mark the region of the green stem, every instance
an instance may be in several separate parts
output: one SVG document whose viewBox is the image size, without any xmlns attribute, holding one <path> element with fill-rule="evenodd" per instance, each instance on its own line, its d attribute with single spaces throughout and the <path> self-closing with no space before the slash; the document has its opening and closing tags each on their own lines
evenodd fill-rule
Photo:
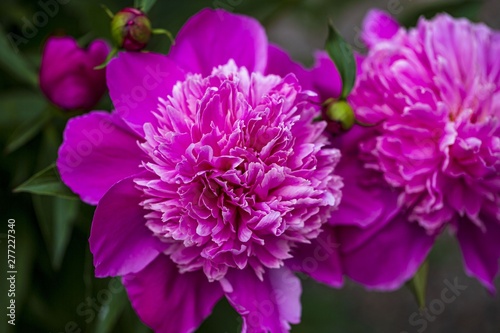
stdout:
<svg viewBox="0 0 500 333">
<path fill-rule="evenodd" d="M 94 67 L 95 70 L 99 70 L 105 68 L 111 60 L 118 52 L 118 48 L 116 47 L 114 47 L 108 55 L 106 59 L 101 65 Z"/>
<path fill-rule="evenodd" d="M 165 29 L 153 29 L 152 32 L 153 34 L 158 35 L 163 34 L 161 35 L 166 35 L 170 40 L 172 45 L 175 45 L 175 41 L 172 34 L 167 30 Z"/>
<path fill-rule="evenodd" d="M 106 5 L 102 4 L 101 5 L 101 6 L 105 12 L 110 18 L 111 19 L 113 19 L 114 15 L 115 15 Z"/>
</svg>

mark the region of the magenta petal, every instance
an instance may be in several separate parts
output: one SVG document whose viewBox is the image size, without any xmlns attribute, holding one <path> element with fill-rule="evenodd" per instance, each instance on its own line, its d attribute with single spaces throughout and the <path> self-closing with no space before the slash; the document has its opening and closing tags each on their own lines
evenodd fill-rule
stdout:
<svg viewBox="0 0 500 333">
<path fill-rule="evenodd" d="M 40 68 L 40 88 L 49 99 L 56 105 L 64 109 L 91 109 L 99 100 L 106 90 L 105 74 L 105 70 L 95 70 L 94 67 L 100 65 L 106 58 L 110 50 L 109 44 L 102 40 L 96 40 L 91 43 L 87 49 L 82 49 L 74 38 L 70 37 L 50 37 L 47 41 L 44 47 Z"/>
<path fill-rule="evenodd" d="M 404 215 L 400 214 L 394 218 L 385 226 L 354 249 L 344 252 L 344 248 L 349 248 L 349 242 L 356 242 L 356 235 L 363 238 L 365 230 L 354 227 L 339 227 L 339 238 L 342 254 L 342 262 L 346 275 L 370 289 L 387 291 L 397 289 L 414 275 L 427 256 L 433 244 L 435 237 L 427 235 L 425 230 L 416 223 L 410 223 Z M 348 230 L 352 233 L 349 238 L 343 238 L 343 232 Z"/>
<path fill-rule="evenodd" d="M 153 260 L 166 248 L 166 244 L 162 243 L 146 226 L 145 211 L 141 205 L 141 192 L 135 188 L 134 177 L 129 177 L 115 184 L 104 196 L 99 203 L 94 215 L 89 242 L 91 251 L 94 256 L 95 275 L 99 277 L 112 276 L 119 276 L 140 271 Z"/>
<path fill-rule="evenodd" d="M 312 82 L 314 91 L 319 94 L 321 103 L 330 98 L 337 98 L 340 96 L 342 89 L 342 84 L 340 75 L 335 65 L 329 56 L 326 51 L 319 51 L 315 53 L 315 63 L 311 71 Z M 357 76 L 360 76 L 361 72 L 362 63 L 365 58 L 361 55 L 355 52 L 354 56 L 356 65 Z"/>
<path fill-rule="evenodd" d="M 250 17 L 229 13 L 223 10 L 204 9 L 188 20 L 177 35 L 175 44 L 171 48 L 169 57 L 183 68 L 194 73 L 200 73 L 204 76 L 209 75 L 214 67 L 225 64 L 232 58 L 239 67 L 245 67 L 251 72 L 264 72 L 267 61 L 267 48 L 268 44 L 265 31 L 258 21 Z"/>
<path fill-rule="evenodd" d="M 374 223 L 378 220 L 384 220 L 388 221 L 395 213 L 397 209 L 397 202 L 398 192 L 391 188 L 383 179 L 381 174 L 365 167 L 363 162 L 359 157 L 359 145 L 363 139 L 371 136 L 373 131 L 356 125 L 348 132 L 335 138 L 331 143 L 342 152 L 342 158 L 337 166 L 336 173 L 343 178 L 344 186 L 342 189 L 342 200 L 337 211 L 333 212 L 329 220 L 330 225 L 336 226 L 341 225 L 350 225 L 362 227 L 368 226 Z M 376 224 L 382 227 L 381 223 Z"/>
<path fill-rule="evenodd" d="M 232 270 L 227 274 L 223 285 L 228 301 L 243 318 L 243 324 L 242 333 L 261 333 L 265 332 L 278 333 L 288 333 L 290 328 L 290 323 L 295 324 L 300 322 L 301 309 L 300 296 L 302 291 L 300 281 L 289 269 L 283 267 L 279 269 L 268 269 L 263 276 L 264 280 L 260 281 L 253 270 L 249 269 L 243 270 Z"/>
<path fill-rule="evenodd" d="M 327 100 L 329 98 L 335 98 L 339 97 L 342 89 L 342 84 L 340 76 L 333 62 L 325 51 L 315 53 L 316 63 L 312 70 L 312 74 L 314 89 L 320 96 L 320 100 L 323 101 Z"/>
<path fill-rule="evenodd" d="M 268 56 L 266 72 L 265 74 L 271 74 L 278 75 L 284 77 L 290 73 L 295 74 L 303 90 L 309 90 L 313 89 L 312 82 L 312 78 L 311 71 L 308 71 L 302 66 L 298 63 L 294 62 L 287 53 L 277 46 L 270 44 L 268 50 Z"/>
<path fill-rule="evenodd" d="M 292 251 L 293 258 L 286 261 L 286 265 L 292 270 L 302 272 L 310 276 L 320 282 L 335 287 L 341 287 L 343 283 L 343 276 L 339 248 L 339 244 L 336 233 L 335 228 L 328 226 L 323 226 L 324 231 L 314 240 L 309 244 L 300 244 Z"/>
<path fill-rule="evenodd" d="M 164 55 L 152 53 L 134 52 L 122 52 L 108 64 L 106 75 L 111 98 L 118 115 L 122 117 L 126 123 L 138 133 L 143 136 L 143 125 L 148 122 L 156 123 L 156 119 L 152 113 L 158 111 L 159 98 L 165 99 L 171 94 L 172 88 L 178 81 L 184 80 L 185 76 L 183 71 L 175 64 Z"/>
<path fill-rule="evenodd" d="M 373 9 L 366 16 L 363 22 L 362 37 L 364 43 L 369 47 L 371 47 L 384 40 L 388 40 L 392 38 L 398 31 L 400 27 L 399 23 L 390 15 L 384 11 Z"/>
<path fill-rule="evenodd" d="M 458 227 L 457 236 L 461 249 L 465 265 L 465 269 L 468 274 L 477 278 L 490 292 L 495 293 L 495 287 L 493 281 L 498 272 L 500 255 L 500 223 L 493 217 L 490 218 L 485 225 L 485 231 L 481 230 L 474 222 L 464 218 L 459 222 Z"/>
<path fill-rule="evenodd" d="M 222 289 L 218 283 L 210 283 L 201 271 L 180 274 L 177 266 L 166 255 L 160 255 L 144 269 L 137 273 L 128 275 L 123 277 L 123 283 L 127 291 L 133 307 L 142 321 L 157 333 L 192 333 L 198 328 L 205 318 L 209 316 L 214 306 L 223 295 Z"/>
<path fill-rule="evenodd" d="M 82 116 L 73 118 L 68 123 L 64 132 L 62 145 L 59 149 L 57 164 L 61 177 L 65 184 L 81 197 L 84 202 L 91 204 L 96 204 L 110 187 L 118 181 L 139 172 L 143 153 L 136 143 L 139 138 L 116 117 L 106 112 L 93 112 Z"/>
</svg>

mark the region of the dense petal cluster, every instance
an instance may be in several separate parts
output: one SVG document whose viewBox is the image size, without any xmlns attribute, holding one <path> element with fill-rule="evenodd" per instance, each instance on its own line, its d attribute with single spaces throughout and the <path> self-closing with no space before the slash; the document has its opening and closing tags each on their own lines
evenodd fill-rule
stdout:
<svg viewBox="0 0 500 333">
<path fill-rule="evenodd" d="M 455 232 L 461 247 L 467 272 L 476 277 L 490 290 L 494 290 L 493 279 L 497 274 L 500 254 L 500 114 L 500 34 L 481 24 L 474 24 L 464 19 L 454 19 L 444 13 L 429 21 L 421 19 L 416 28 L 406 30 L 397 26 L 395 20 L 383 12 L 375 10 L 367 14 L 362 35 L 368 48 L 368 55 L 358 63 L 358 75 L 356 85 L 349 99 L 358 119 L 363 123 L 373 125 L 368 128 L 356 127 L 350 132 L 335 139 L 334 145 L 342 151 L 343 158 L 336 172 L 344 178 L 343 201 L 330 220 L 332 234 L 339 239 L 342 264 L 347 275 L 370 288 L 387 290 L 397 288 L 413 275 L 426 257 L 437 235 L 447 226 Z M 314 86 L 323 99 L 336 96 L 339 88 L 337 83 L 325 84 L 324 80 L 315 79 Z M 321 58 L 313 72 L 316 78 L 326 71 L 334 71 L 333 65 Z"/>
<path fill-rule="evenodd" d="M 67 125 L 57 163 L 63 181 L 86 202 L 97 206 L 91 229 L 90 246 L 97 276 L 121 276 L 134 308 L 142 320 L 158 333 L 192 333 L 210 313 L 223 295 L 243 318 L 243 332 L 254 333 L 288 333 L 291 324 L 300 322 L 300 282 L 292 270 L 303 271 L 301 258 L 308 258 L 310 249 L 317 252 L 315 244 L 331 212 L 340 203 L 342 180 L 333 172 L 341 153 L 330 146 L 324 131 L 326 123 L 312 121 L 320 112 L 320 106 L 310 101 L 317 99 L 309 89 L 311 85 L 310 74 L 276 46 L 268 44 L 264 29 L 253 19 L 219 10 L 204 10 L 189 20 L 181 30 L 168 56 L 151 53 L 122 52 L 107 66 L 107 81 L 115 109 L 112 113 L 95 111 L 70 120 Z M 340 265 L 334 264 L 335 274 L 326 273 L 320 268 L 309 274 L 341 284 Z M 336 253 L 331 241 L 321 248 Z"/>
<path fill-rule="evenodd" d="M 294 75 L 284 77 L 251 73 L 230 61 L 227 65 L 216 68 L 207 78 L 197 74 L 187 76 L 186 80 L 175 85 L 171 96 L 162 101 L 157 116 L 159 125 L 145 124 L 145 142 L 140 145 L 149 158 L 142 162 L 148 174 L 136 180 L 144 195 L 143 207 L 150 212 L 147 216 L 148 226 L 160 239 L 172 244 L 167 251 L 183 272 L 202 269 L 210 280 L 222 279 L 230 267 L 244 269 L 248 264 L 262 277 L 265 268 L 279 268 L 290 255 L 291 246 L 295 243 L 305 243 L 317 236 L 333 208 L 338 205 L 340 196 L 340 181 L 332 172 L 339 158 L 339 150 L 323 148 L 327 140 L 322 134 L 325 123 L 312 123 L 318 108 L 307 101 L 310 95 L 303 91 Z"/>
<path fill-rule="evenodd" d="M 483 229 L 484 223 L 500 219 L 500 67 L 497 55 L 500 48 L 500 34 L 493 31 L 482 25 L 474 25 L 465 20 L 455 20 L 446 15 L 441 15 L 430 21 L 421 20 L 418 27 L 409 31 L 401 30 L 390 39 L 373 46 L 362 66 L 362 73 L 351 99 L 361 121 L 374 124 L 381 123 L 379 134 L 365 142 L 363 148 L 374 156 L 373 162 L 366 165 L 384 173 L 385 180 L 392 186 L 403 190 L 400 200 L 411 212 L 409 221 L 416 221 L 430 232 L 439 231 L 444 224 L 458 216 L 466 216 Z M 484 222 L 480 215 L 486 212 L 490 215 Z"/>
</svg>

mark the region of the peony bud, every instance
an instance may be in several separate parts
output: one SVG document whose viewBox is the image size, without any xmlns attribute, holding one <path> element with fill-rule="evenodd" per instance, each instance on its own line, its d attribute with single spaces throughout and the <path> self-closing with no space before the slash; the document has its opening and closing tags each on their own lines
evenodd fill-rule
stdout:
<svg viewBox="0 0 500 333">
<path fill-rule="evenodd" d="M 353 111 L 350 105 L 346 101 L 343 100 L 339 101 L 334 101 L 328 104 L 327 105 L 324 111 L 324 117 L 328 124 L 328 130 L 332 132 L 337 133 L 341 131 L 347 131 L 352 128 L 355 122 L 355 116 Z"/>
<path fill-rule="evenodd" d="M 110 48 L 106 42 L 102 40 L 96 40 L 89 45 L 88 49 L 81 49 L 73 37 L 50 37 L 44 47 L 41 63 L 39 80 L 41 89 L 50 101 L 59 107 L 67 110 L 78 109 L 90 109 L 96 105 L 106 90 L 105 70 L 95 70 L 94 67 L 102 63 L 110 52 Z"/>
<path fill-rule="evenodd" d="M 152 31 L 150 20 L 148 18 L 145 13 L 135 8 L 125 8 L 114 15 L 114 16 L 111 22 L 111 32 L 113 37 L 119 48 L 122 48 L 128 51 L 137 51 L 141 50 L 146 46 L 150 39 Z"/>
</svg>

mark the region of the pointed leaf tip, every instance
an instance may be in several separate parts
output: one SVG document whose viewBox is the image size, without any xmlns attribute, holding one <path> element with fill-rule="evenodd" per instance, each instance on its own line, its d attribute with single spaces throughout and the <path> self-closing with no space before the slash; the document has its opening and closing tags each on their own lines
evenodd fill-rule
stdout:
<svg viewBox="0 0 500 333">
<path fill-rule="evenodd" d="M 153 6 L 156 2 L 158 0 L 139 0 L 138 2 L 139 6 L 136 8 L 138 8 L 144 12 L 147 13 Z"/>
<path fill-rule="evenodd" d="M 356 65 L 352 48 L 342 37 L 330 20 L 328 36 L 325 47 L 327 52 L 334 63 L 340 75 L 342 82 L 342 91 L 340 99 L 346 99 L 354 86 L 356 75 Z"/>
<path fill-rule="evenodd" d="M 426 297 L 427 282 L 428 276 L 429 266 L 427 261 L 425 261 L 411 280 L 408 281 L 406 285 L 410 290 L 414 296 L 417 303 L 420 309 L 422 309 L 425 307 Z"/>
<path fill-rule="evenodd" d="M 67 188 L 61 180 L 57 169 L 54 163 L 46 168 L 38 172 L 25 182 L 14 189 L 14 192 L 26 192 L 34 194 L 54 196 L 69 199 L 79 199 L 68 187 Z"/>
</svg>

